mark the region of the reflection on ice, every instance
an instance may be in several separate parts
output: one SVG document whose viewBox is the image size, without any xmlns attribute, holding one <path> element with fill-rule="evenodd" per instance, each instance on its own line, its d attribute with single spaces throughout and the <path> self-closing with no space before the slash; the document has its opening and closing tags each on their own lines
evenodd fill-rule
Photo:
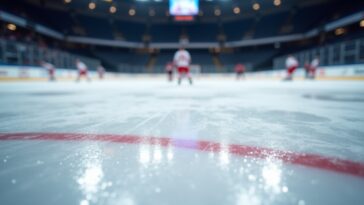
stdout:
<svg viewBox="0 0 364 205">
<path fill-rule="evenodd" d="M 148 166 L 148 165 L 150 161 L 150 146 L 148 145 L 141 145 L 139 149 L 139 160 L 140 164 L 145 165 L 143 166 Z"/>
<path fill-rule="evenodd" d="M 89 205 L 89 204 L 88 200 L 81 200 L 80 205 Z"/>
<path fill-rule="evenodd" d="M 175 147 L 191 148 L 196 149 L 202 146 L 206 153 L 202 154 L 209 158 L 213 166 L 220 167 L 220 175 L 231 176 L 237 176 L 240 182 L 235 181 L 231 184 L 236 187 L 242 186 L 236 189 L 237 196 L 236 200 L 237 204 L 264 204 L 267 202 L 275 202 L 278 196 L 289 191 L 289 189 L 282 180 L 283 173 L 282 168 L 282 162 L 278 159 L 276 159 L 274 153 L 267 159 L 260 159 L 245 157 L 242 159 L 237 158 L 232 155 L 232 148 L 228 142 L 222 142 L 218 145 L 214 144 L 208 144 L 202 145 L 190 140 L 178 139 L 168 142 L 157 141 L 153 138 L 153 143 L 143 143 L 138 146 L 139 154 L 138 161 L 142 169 L 141 175 L 144 183 L 145 183 L 158 177 L 161 169 L 164 169 L 165 165 L 171 163 L 178 165 L 180 158 L 175 159 Z M 154 193 L 160 193 L 162 189 L 156 184 L 152 189 Z M 201 154 L 194 153 L 196 163 L 200 163 Z"/>
<path fill-rule="evenodd" d="M 280 188 L 282 169 L 281 171 L 281 166 L 278 165 L 278 163 L 275 163 L 268 159 L 265 165 L 262 170 L 262 176 L 264 180 L 265 184 L 265 189 L 271 189 L 273 192 L 278 193 L 281 191 L 281 186 Z"/>
<path fill-rule="evenodd" d="M 172 161 L 174 157 L 173 149 L 170 145 L 167 149 L 167 158 L 170 163 Z"/>
<path fill-rule="evenodd" d="M 89 164 L 85 170 L 83 174 L 77 181 L 80 186 L 80 187 L 86 194 L 88 199 L 90 199 L 92 194 L 97 193 L 99 189 L 99 184 L 101 181 L 103 177 L 103 172 L 100 165 L 98 164 Z"/>
<path fill-rule="evenodd" d="M 281 195 L 289 192 L 289 188 L 284 181 L 283 177 L 284 175 L 281 161 L 272 157 L 264 160 L 259 160 L 252 158 L 246 158 L 240 161 L 242 164 L 238 167 L 236 172 L 241 180 L 241 183 L 235 183 L 236 189 L 236 204 L 251 204 L 255 205 L 266 204 L 274 204 L 278 202 L 282 197 L 286 197 L 289 195 Z M 237 164 L 232 162 L 231 167 Z"/>
<path fill-rule="evenodd" d="M 160 146 L 154 146 L 153 153 L 153 163 L 157 164 L 161 163 L 162 159 L 162 151 Z"/>
<path fill-rule="evenodd" d="M 222 149 L 220 153 L 219 154 L 219 162 L 220 166 L 224 168 L 228 168 L 229 162 L 230 162 L 229 157 L 228 147 L 222 147 Z"/>
<path fill-rule="evenodd" d="M 174 153 L 173 148 L 172 146 L 164 147 L 163 147 L 159 144 L 152 145 L 148 144 L 143 144 L 139 146 L 139 163 L 146 168 L 147 167 L 151 164 L 156 165 L 164 163 L 170 163 L 173 161 L 174 157 Z"/>
<path fill-rule="evenodd" d="M 255 189 L 256 188 L 252 187 L 248 190 L 244 190 L 239 193 L 238 192 L 237 201 L 236 205 L 245 205 L 243 204 L 252 205 L 259 205 L 261 204 L 261 200 L 259 196 L 255 194 Z"/>
<path fill-rule="evenodd" d="M 258 204 L 275 203 L 285 193 L 289 193 L 289 188 L 284 182 L 282 178 L 283 174 L 282 163 L 279 159 L 276 159 L 274 153 L 267 159 L 260 159 L 245 157 L 242 159 L 237 158 L 232 155 L 232 149 L 229 143 L 225 142 L 218 145 L 214 144 L 204 146 L 195 142 L 196 141 L 178 139 L 164 144 L 153 139 L 153 143 L 143 143 L 138 146 L 139 152 L 139 156 L 138 161 L 142 169 L 141 174 L 144 184 L 159 177 L 160 170 L 165 168 L 165 165 L 171 163 L 176 164 L 180 163 L 180 158 L 175 158 L 175 147 L 191 148 L 195 149 L 202 146 L 207 153 L 201 154 L 195 153 L 195 163 L 200 163 L 201 156 L 205 155 L 209 158 L 212 165 L 221 168 L 219 176 L 232 176 L 237 177 L 238 181 L 234 181 L 230 184 L 236 188 L 236 204 Z M 161 193 L 162 189 L 157 183 L 152 189 L 154 194 Z"/>
<path fill-rule="evenodd" d="M 81 174 L 76 180 L 84 196 L 84 198 L 80 201 L 80 205 L 89 205 L 91 202 L 96 203 L 98 200 L 100 195 L 99 192 L 105 189 L 110 186 L 112 186 L 112 182 L 107 182 L 103 180 L 104 176 L 104 172 L 102 166 L 102 161 L 101 150 L 98 145 L 94 144 L 95 145 L 87 146 L 85 150 L 81 150 L 80 154 L 81 156 Z M 103 194 L 106 195 L 108 194 Z"/>
<path fill-rule="evenodd" d="M 285 193 L 289 192 L 288 191 L 288 187 L 287 186 L 283 186 L 282 188 L 282 192 Z"/>
</svg>

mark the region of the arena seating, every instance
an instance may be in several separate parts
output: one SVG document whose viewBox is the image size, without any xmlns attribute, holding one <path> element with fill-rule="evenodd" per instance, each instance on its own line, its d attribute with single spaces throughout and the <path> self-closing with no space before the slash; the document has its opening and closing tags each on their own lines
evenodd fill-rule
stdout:
<svg viewBox="0 0 364 205">
<path fill-rule="evenodd" d="M 248 11 L 244 7 L 240 15 L 234 15 L 229 7 L 230 14 L 226 14 L 226 8 L 221 7 L 222 13 L 221 18 L 214 15 L 213 8 L 206 11 L 203 16 L 196 16 L 194 22 L 175 22 L 171 16 L 167 16 L 163 13 L 163 20 L 148 16 L 148 11 L 137 8 L 136 16 L 128 16 L 128 8 L 118 7 L 118 14 L 112 14 L 108 12 L 109 7 L 105 4 L 98 4 L 98 8 L 92 11 L 80 1 L 72 1 L 72 5 L 59 2 L 59 6 L 49 7 L 45 1 L 39 3 L 19 0 L 5 0 L 6 3 L 0 5 L 0 9 L 24 18 L 29 25 L 41 24 L 61 33 L 66 37 L 85 37 L 106 40 L 118 40 L 135 43 L 136 47 L 130 48 L 119 48 L 98 46 L 97 43 L 87 45 L 83 42 L 71 43 L 63 45 L 62 41 L 47 41 L 47 36 L 32 40 L 39 45 L 39 39 L 44 40 L 46 47 L 65 50 L 72 53 L 100 59 L 103 64 L 117 70 L 132 72 L 143 72 L 147 70 L 151 72 L 163 72 L 165 64 L 173 59 L 173 55 L 176 50 L 176 43 L 180 42 L 181 37 L 187 37 L 190 42 L 196 45 L 209 45 L 202 49 L 189 49 L 193 63 L 201 66 L 203 72 L 213 72 L 232 71 L 232 65 L 239 63 L 249 64 L 255 70 L 272 67 L 274 58 L 307 49 L 311 49 L 322 43 L 318 38 L 305 39 L 299 42 L 270 43 L 267 47 L 260 45 L 245 45 L 241 48 L 237 48 L 235 41 L 261 40 L 265 38 L 296 34 L 303 34 L 313 29 L 317 29 L 321 31 L 325 24 L 335 19 L 360 11 L 363 7 L 346 4 L 339 7 L 333 3 L 322 4 L 315 2 L 303 3 L 289 9 L 282 7 L 263 8 L 256 12 Z M 327 32 L 324 39 L 325 43 L 331 43 L 363 37 L 363 30 L 357 26 L 357 28 L 350 28 L 350 33 L 340 36 L 336 36 L 333 31 Z M 163 43 L 170 45 L 175 49 L 165 49 L 151 46 L 150 52 L 148 47 L 141 49 L 139 45 L 157 45 Z M 221 51 L 212 53 L 211 49 L 215 49 L 217 43 L 230 46 L 228 51 L 221 47 Z M 154 15 L 161 17 L 162 13 L 158 12 Z M 16 3 L 22 1 L 21 7 Z M 3 30 L 7 30 L 5 26 L 3 22 Z"/>
</svg>

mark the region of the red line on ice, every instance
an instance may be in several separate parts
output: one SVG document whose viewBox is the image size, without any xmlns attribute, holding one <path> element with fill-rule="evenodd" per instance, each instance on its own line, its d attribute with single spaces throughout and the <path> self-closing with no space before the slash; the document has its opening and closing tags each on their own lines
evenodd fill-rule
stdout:
<svg viewBox="0 0 364 205">
<path fill-rule="evenodd" d="M 169 138 L 147 137 L 143 137 L 132 135 L 120 135 L 98 134 L 87 134 L 65 133 L 0 133 L 0 141 L 13 140 L 29 140 L 72 141 L 97 141 L 128 144 L 141 144 L 158 145 L 166 147 L 170 146 L 197 150 L 207 152 L 213 152 L 217 153 L 222 151 L 226 151 L 237 156 L 258 158 L 263 159 L 272 158 L 281 160 L 286 163 L 306 166 L 346 174 L 358 176 L 364 178 L 364 163 L 330 157 L 328 157 L 312 154 L 297 153 L 266 148 L 233 144 L 227 145 L 223 145 L 217 142 L 204 141 L 188 140 Z"/>
</svg>

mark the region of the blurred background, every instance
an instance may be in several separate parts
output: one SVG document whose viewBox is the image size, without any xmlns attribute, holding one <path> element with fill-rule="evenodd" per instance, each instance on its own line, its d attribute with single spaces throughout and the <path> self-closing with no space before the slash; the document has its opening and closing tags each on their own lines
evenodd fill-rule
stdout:
<svg viewBox="0 0 364 205">
<path fill-rule="evenodd" d="M 248 71 L 264 71 L 285 69 L 284 62 L 288 54 L 294 54 L 302 67 L 304 63 L 312 60 L 314 56 L 320 55 L 320 66 L 347 65 L 364 63 L 364 2 L 360 0 L 218 0 L 197 0 L 185 1 L 188 9 L 173 8 L 180 1 L 168 0 L 2 0 L 0 7 L 0 64 L 7 65 L 38 66 L 40 59 L 49 62 L 62 69 L 75 69 L 75 59 L 80 58 L 87 64 L 90 70 L 95 70 L 100 63 L 108 72 L 129 73 L 165 73 L 165 65 L 172 60 L 175 51 L 183 41 L 192 56 L 192 63 L 200 73 L 233 73 L 236 63 L 243 63 Z M 12 72 L 3 70 L 2 76 L 8 75 Z"/>
</svg>

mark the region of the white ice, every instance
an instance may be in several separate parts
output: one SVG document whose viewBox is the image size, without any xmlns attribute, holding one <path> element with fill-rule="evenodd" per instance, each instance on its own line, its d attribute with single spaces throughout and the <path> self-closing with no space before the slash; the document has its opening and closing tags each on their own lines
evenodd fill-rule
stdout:
<svg viewBox="0 0 364 205">
<path fill-rule="evenodd" d="M 267 81 L 209 81 L 200 79 L 191 87 L 187 83 L 179 85 L 158 80 L 109 82 L 0 83 L 0 133 L 24 132 L 110 134 L 131 134 L 143 136 L 169 137 L 175 139 L 205 140 L 228 145 L 232 144 L 247 145 L 301 153 L 310 153 L 364 163 L 364 82 L 319 82 L 309 81 L 289 82 Z M 0 197 L 4 204 L 115 204 L 135 205 L 154 204 L 288 204 L 364 204 L 364 178 L 296 165 L 285 164 L 275 159 L 262 160 L 231 155 L 227 152 L 209 153 L 186 149 L 137 144 L 131 145 L 102 142 L 28 141 L 0 141 Z"/>
</svg>

